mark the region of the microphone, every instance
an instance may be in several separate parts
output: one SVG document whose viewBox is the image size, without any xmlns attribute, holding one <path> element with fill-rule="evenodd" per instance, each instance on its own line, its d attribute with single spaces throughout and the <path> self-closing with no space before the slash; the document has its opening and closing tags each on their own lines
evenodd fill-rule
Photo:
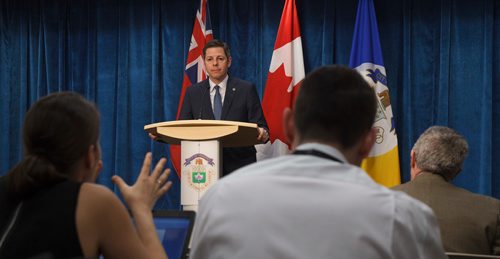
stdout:
<svg viewBox="0 0 500 259">
<path fill-rule="evenodd" d="M 202 89 L 201 102 L 200 100 L 201 105 L 200 107 L 198 119 L 201 120 L 202 118 L 202 113 L 204 104 L 204 100 L 205 92 L 209 91 L 210 87 L 210 85 L 203 87 Z"/>
</svg>

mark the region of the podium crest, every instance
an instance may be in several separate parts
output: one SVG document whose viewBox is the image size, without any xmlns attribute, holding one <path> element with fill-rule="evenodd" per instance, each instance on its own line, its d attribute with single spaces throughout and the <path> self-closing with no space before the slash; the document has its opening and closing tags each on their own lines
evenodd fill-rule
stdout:
<svg viewBox="0 0 500 259">
<path fill-rule="evenodd" d="M 188 180 L 190 188 L 199 191 L 203 191 L 209 187 L 213 183 L 215 179 L 215 172 L 214 168 L 215 164 L 212 158 L 200 153 L 198 153 L 185 160 L 184 164 L 184 168 L 187 169 L 183 171 L 183 179 Z"/>
</svg>

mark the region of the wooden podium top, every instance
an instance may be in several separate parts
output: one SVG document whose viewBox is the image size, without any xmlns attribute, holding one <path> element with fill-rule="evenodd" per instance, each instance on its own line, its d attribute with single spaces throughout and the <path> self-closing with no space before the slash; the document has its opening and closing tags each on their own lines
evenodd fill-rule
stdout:
<svg viewBox="0 0 500 259">
<path fill-rule="evenodd" d="M 156 136 L 163 142 L 171 144 L 180 144 L 181 140 L 197 141 L 219 139 L 223 147 L 228 147 L 249 146 L 257 144 L 258 128 L 258 124 L 232 121 L 210 120 L 179 120 L 175 121 L 171 121 L 150 124 L 143 127 L 145 131 Z"/>
</svg>

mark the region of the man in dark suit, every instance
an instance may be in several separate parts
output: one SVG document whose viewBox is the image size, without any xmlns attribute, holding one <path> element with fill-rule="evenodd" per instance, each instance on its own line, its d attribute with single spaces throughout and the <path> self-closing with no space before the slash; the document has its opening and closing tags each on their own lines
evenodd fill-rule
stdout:
<svg viewBox="0 0 500 259">
<path fill-rule="evenodd" d="M 418 139 L 411 152 L 411 181 L 393 188 L 402 191 L 423 202 L 433 209 L 439 223 L 444 247 L 446 252 L 454 252 L 480 254 L 500 254 L 500 201 L 490 197 L 476 194 L 455 186 L 450 182 L 460 172 L 464 160 L 468 152 L 468 145 L 465 139 L 454 130 L 446 127 L 434 126 L 426 130 Z"/>
<path fill-rule="evenodd" d="M 228 69 L 231 64 L 231 59 L 230 50 L 227 44 L 219 40 L 212 40 L 206 44 L 203 50 L 203 54 L 204 64 L 209 78 L 201 82 L 188 87 L 185 94 L 179 117 L 180 120 L 199 119 L 237 121 L 255 123 L 258 125 L 258 142 L 263 143 L 267 142 L 269 138 L 267 122 L 264 117 L 259 97 L 253 84 L 235 77 L 228 76 Z M 223 148 L 223 162 L 222 177 L 241 167 L 256 162 L 256 151 L 253 145 L 248 147 L 228 148 Z"/>
</svg>

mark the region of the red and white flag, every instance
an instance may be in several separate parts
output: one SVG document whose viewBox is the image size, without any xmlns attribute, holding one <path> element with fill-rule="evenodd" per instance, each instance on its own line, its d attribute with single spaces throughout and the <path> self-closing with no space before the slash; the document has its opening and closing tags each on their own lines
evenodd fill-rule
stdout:
<svg viewBox="0 0 500 259">
<path fill-rule="evenodd" d="M 286 0 L 281 19 L 275 43 L 267 80 L 262 104 L 265 117 L 269 126 L 270 140 L 268 143 L 256 146 L 258 152 L 257 157 L 258 160 L 279 156 L 289 152 L 289 144 L 286 138 L 283 130 L 282 119 L 283 112 L 286 107 L 293 108 L 295 99 L 301 82 L 305 76 L 301 38 L 298 17 L 296 7 L 295 0 Z"/>
<path fill-rule="evenodd" d="M 204 47 L 207 42 L 213 39 L 212 29 L 210 20 L 208 0 L 200 0 L 200 6 L 196 14 L 189 50 L 184 73 L 183 81 L 176 118 L 178 119 L 185 93 L 187 87 L 193 84 L 204 80 L 207 78 L 202 56 Z M 181 158 L 180 145 L 170 145 L 170 154 L 172 163 L 176 172 L 180 179 L 181 171 L 180 160 Z"/>
</svg>

